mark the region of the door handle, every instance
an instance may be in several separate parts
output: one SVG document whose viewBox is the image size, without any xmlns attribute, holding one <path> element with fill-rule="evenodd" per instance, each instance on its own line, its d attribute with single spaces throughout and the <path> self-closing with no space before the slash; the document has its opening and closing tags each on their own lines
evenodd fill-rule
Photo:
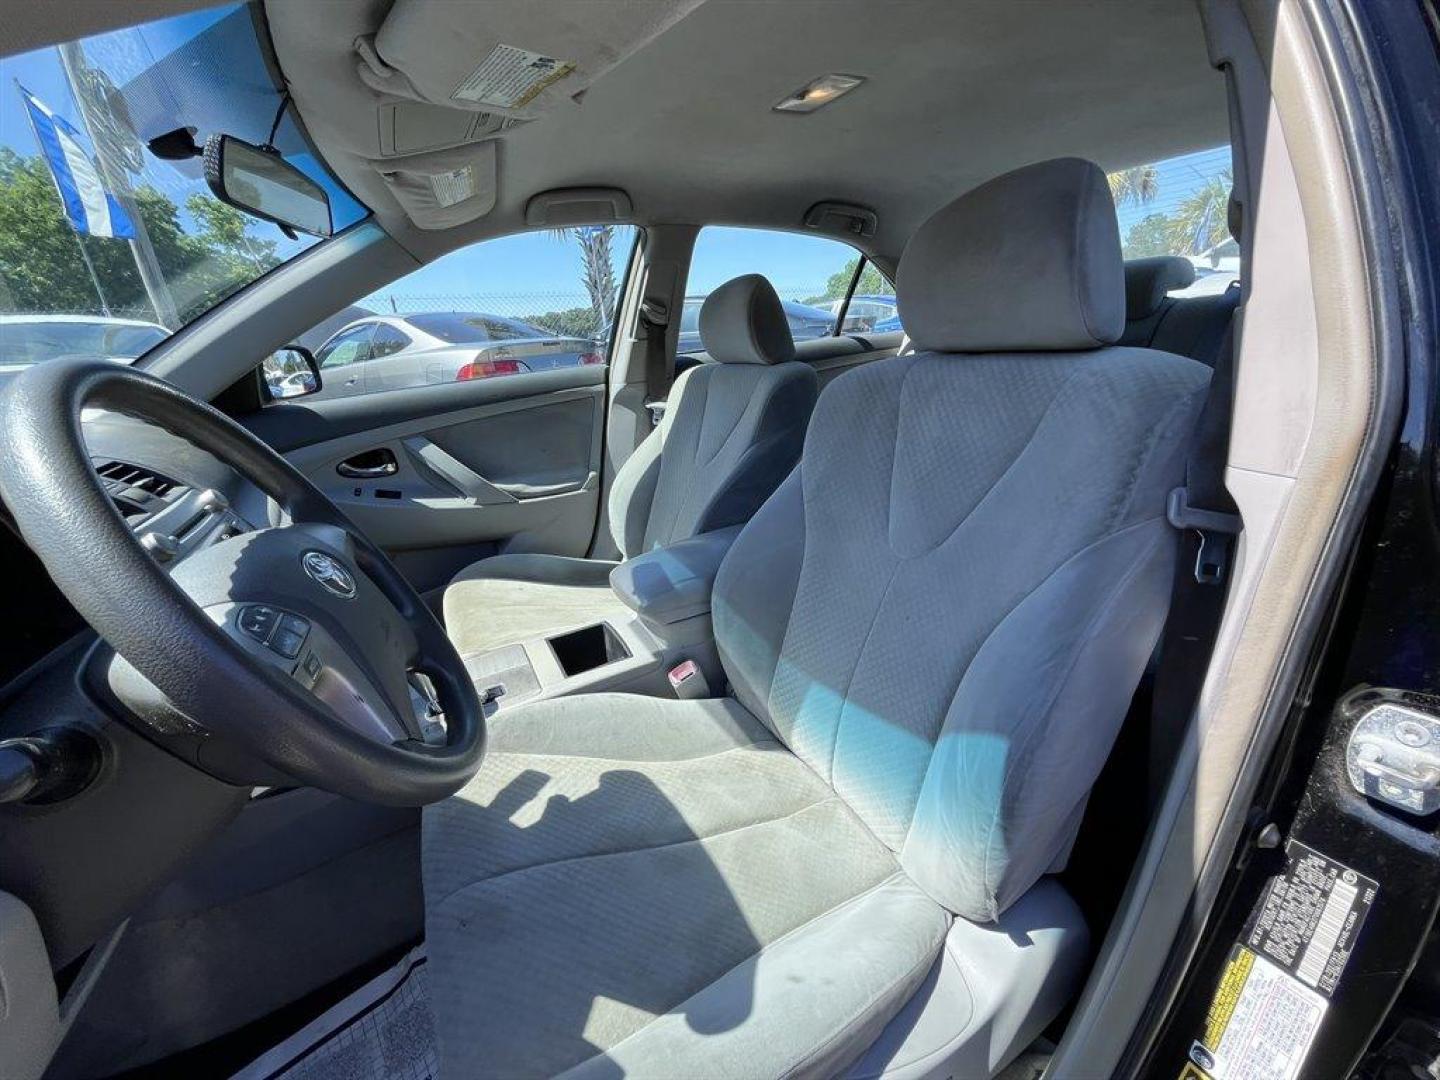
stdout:
<svg viewBox="0 0 1440 1080">
<path fill-rule="evenodd" d="M 337 464 L 336 471 L 342 476 L 354 479 L 377 479 L 393 475 L 398 472 L 398 463 L 392 451 L 386 448 L 362 452 Z"/>
</svg>

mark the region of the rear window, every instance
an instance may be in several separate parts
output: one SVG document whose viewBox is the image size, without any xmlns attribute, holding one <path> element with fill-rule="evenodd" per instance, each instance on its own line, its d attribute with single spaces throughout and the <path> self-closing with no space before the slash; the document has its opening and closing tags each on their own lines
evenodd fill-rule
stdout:
<svg viewBox="0 0 1440 1080">
<path fill-rule="evenodd" d="M 833 335 L 842 321 L 846 299 L 862 256 L 846 243 L 825 237 L 761 229 L 709 225 L 700 231 L 693 250 L 679 327 L 678 353 L 703 352 L 698 325 L 699 312 L 708 293 L 733 278 L 748 273 L 760 273 L 767 278 L 780 296 L 792 337 L 798 342 Z"/>
<path fill-rule="evenodd" d="M 409 316 L 407 322 L 429 334 L 451 344 L 467 344 L 535 338 L 552 338 L 556 335 L 536 326 L 524 322 L 481 314 L 451 313 L 434 313 Z"/>
<path fill-rule="evenodd" d="M 1114 172 L 1107 176 L 1116 205 L 1124 258 L 1131 259 L 1162 255 L 1179 255 L 1191 261 L 1197 277 L 1190 287 L 1172 292 L 1176 297 L 1224 292 L 1240 275 L 1239 246 L 1228 232 L 1228 202 L 1233 183 L 1230 146 L 1224 145 Z"/>
</svg>

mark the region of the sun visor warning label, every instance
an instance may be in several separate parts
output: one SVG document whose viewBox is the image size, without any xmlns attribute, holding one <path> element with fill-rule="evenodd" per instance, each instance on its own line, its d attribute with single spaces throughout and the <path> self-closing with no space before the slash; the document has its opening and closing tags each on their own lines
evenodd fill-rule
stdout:
<svg viewBox="0 0 1440 1080">
<path fill-rule="evenodd" d="M 1185 1075 L 1202 1080 L 1291 1080 L 1298 1075 L 1327 1008 L 1329 1001 L 1280 968 L 1243 946 L 1235 946 L 1206 1020 L 1204 1035 L 1193 1043 Z"/>
<path fill-rule="evenodd" d="M 522 108 L 548 87 L 574 72 L 574 64 L 505 44 L 499 44 L 487 57 L 453 92 L 452 98 L 498 108 Z"/>
<path fill-rule="evenodd" d="M 467 165 L 459 169 L 429 176 L 429 184 L 438 205 L 445 208 L 455 205 L 473 196 L 476 192 L 475 173 L 472 166 Z"/>
<path fill-rule="evenodd" d="M 1287 866 L 1284 874 L 1272 879 L 1246 931 L 1246 945 L 1327 997 L 1332 995 L 1377 893 L 1377 883 L 1293 839 L 1286 846 Z"/>
</svg>

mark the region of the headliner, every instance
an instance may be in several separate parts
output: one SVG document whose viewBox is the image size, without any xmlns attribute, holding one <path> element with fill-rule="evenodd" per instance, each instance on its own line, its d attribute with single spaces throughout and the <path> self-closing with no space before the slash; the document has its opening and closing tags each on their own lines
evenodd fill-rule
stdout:
<svg viewBox="0 0 1440 1080">
<path fill-rule="evenodd" d="M 387 99 L 358 78 L 353 41 L 378 30 L 390 5 L 382 0 L 267 1 L 266 10 L 278 59 L 312 138 L 341 179 L 374 210 L 381 225 L 424 262 L 472 240 L 524 229 L 524 205 L 533 194 L 558 187 L 615 186 L 629 192 L 640 223 L 725 223 L 796 229 L 808 207 L 823 198 L 857 202 L 878 211 L 879 229 L 867 249 L 892 260 L 923 217 L 957 194 L 1007 169 L 1047 157 L 1077 154 L 1113 169 L 1221 143 L 1228 137 L 1223 79 L 1209 66 L 1198 11 L 1185 0 L 1082 4 L 1069 0 L 708 0 L 598 78 L 581 98 L 500 134 L 495 208 L 478 219 L 433 232 L 416 227 L 377 170 L 395 162 L 381 159 L 377 108 Z M 522 44 L 542 50 L 554 19 L 600 27 L 648 0 L 532 0 L 523 11 L 534 27 Z M 861 88 L 809 116 L 777 114 L 771 105 L 826 71 L 866 75 Z M 420 21 L 424 52 L 453 59 L 455 21 L 484 19 L 488 2 L 429 3 Z"/>
</svg>

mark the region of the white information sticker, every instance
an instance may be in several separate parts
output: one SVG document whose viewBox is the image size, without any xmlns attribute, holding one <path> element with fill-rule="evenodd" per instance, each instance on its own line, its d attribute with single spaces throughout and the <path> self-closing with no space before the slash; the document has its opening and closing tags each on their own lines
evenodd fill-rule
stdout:
<svg viewBox="0 0 1440 1080">
<path fill-rule="evenodd" d="M 522 108 L 545 89 L 573 72 L 574 64 L 501 43 L 489 55 L 453 92 L 452 98 L 498 108 Z"/>
<path fill-rule="evenodd" d="M 1195 1044 L 1190 1056 L 1215 1080 L 1292 1080 L 1299 1074 L 1328 1005 L 1327 999 L 1278 966 L 1242 946 L 1233 955 L 1222 987 L 1207 1023 L 1206 1037 Z"/>
<path fill-rule="evenodd" d="M 430 175 L 429 182 L 437 203 L 442 207 L 450 207 L 469 198 L 475 194 L 476 190 L 474 169 L 469 164 L 461 168 L 447 172 Z"/>
</svg>

